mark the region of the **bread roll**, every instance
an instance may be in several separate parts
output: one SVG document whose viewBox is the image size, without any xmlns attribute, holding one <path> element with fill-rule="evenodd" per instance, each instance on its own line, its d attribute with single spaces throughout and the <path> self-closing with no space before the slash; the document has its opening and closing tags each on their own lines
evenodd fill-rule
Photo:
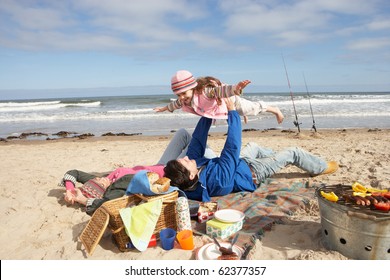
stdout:
<svg viewBox="0 0 390 280">
<path fill-rule="evenodd" d="M 159 178 L 159 177 L 158 173 L 152 172 L 147 172 L 147 177 L 151 187 L 151 190 L 155 193 L 162 193 L 167 192 L 170 186 L 170 179 L 165 177 Z"/>
<path fill-rule="evenodd" d="M 165 177 L 161 177 L 163 178 L 159 178 L 153 185 L 152 183 L 152 188 L 151 188 L 153 192 L 158 193 L 162 193 L 167 192 L 170 186 L 170 179 Z"/>
<path fill-rule="evenodd" d="M 159 177 L 158 173 L 152 172 L 147 172 L 147 177 L 150 184 L 151 187 L 159 178 Z"/>
</svg>

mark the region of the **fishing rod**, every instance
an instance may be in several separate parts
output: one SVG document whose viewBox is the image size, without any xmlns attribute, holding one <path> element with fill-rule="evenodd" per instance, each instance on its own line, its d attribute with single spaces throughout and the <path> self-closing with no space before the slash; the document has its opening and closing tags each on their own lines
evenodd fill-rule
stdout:
<svg viewBox="0 0 390 280">
<path fill-rule="evenodd" d="M 295 116 L 295 120 L 293 121 L 294 125 L 298 128 L 298 132 L 300 133 L 300 123 L 299 123 L 297 114 L 294 101 L 293 95 L 289 79 L 285 62 L 283 54 L 282 55 L 282 56 L 285 72 L 288 83 L 288 86 L 290 91 L 290 95 L 293 105 L 294 112 Z"/>
<path fill-rule="evenodd" d="M 307 94 L 309 101 L 310 108 L 313 124 L 312 128 L 313 128 L 316 133 L 317 131 L 315 124 L 314 116 L 312 108 L 310 96 L 307 85 L 304 73 L 302 73 L 303 75 L 303 77 L 306 89 Z"/>
</svg>

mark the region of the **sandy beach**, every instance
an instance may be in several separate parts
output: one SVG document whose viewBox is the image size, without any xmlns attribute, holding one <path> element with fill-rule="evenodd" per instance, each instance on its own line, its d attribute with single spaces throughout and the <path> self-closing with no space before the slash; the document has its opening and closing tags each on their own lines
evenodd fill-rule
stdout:
<svg viewBox="0 0 390 280">
<path fill-rule="evenodd" d="M 121 253 L 112 241 L 111 235 L 107 230 L 92 256 L 87 256 L 78 245 L 77 239 L 90 218 L 80 206 L 67 206 L 63 198 L 64 190 L 58 184 L 64 173 L 71 169 L 76 169 L 93 172 L 109 171 L 121 166 L 148 165 L 155 164 L 169 141 L 170 136 L 154 137 L 139 136 L 119 137 L 78 138 L 45 141 L 23 140 L 13 140 L 0 143 L 0 152 L 2 159 L 0 163 L 1 201 L 1 220 L 3 225 L 0 235 L 0 259 L 5 260 L 55 260 L 110 259 L 115 260 L 146 259 L 150 260 L 163 259 L 173 259 L 188 260 L 195 259 L 194 252 L 177 249 L 165 251 L 159 246 L 151 248 L 141 253 L 137 251 Z M 252 131 L 243 133 L 243 144 L 253 141 L 278 151 L 291 146 L 299 146 L 327 160 L 337 160 L 341 166 L 335 174 L 311 177 L 295 167 L 288 167 L 275 177 L 292 179 L 306 179 L 312 184 L 318 183 L 333 184 L 351 184 L 357 180 L 367 186 L 382 188 L 390 188 L 390 129 L 349 129 L 347 130 L 319 130 L 316 135 L 311 131 L 302 131 L 299 135 L 294 131 L 269 130 L 265 131 Z M 349 259 L 338 252 L 327 250 L 322 243 L 320 218 L 317 201 L 313 199 L 310 209 L 298 211 L 283 224 L 275 224 L 256 244 L 248 258 L 259 260 L 340 260 Z M 225 138 L 220 134 L 211 134 L 209 144 L 217 153 L 221 151 Z M 194 242 L 197 248 L 209 242 L 208 238 L 197 236 Z"/>
</svg>

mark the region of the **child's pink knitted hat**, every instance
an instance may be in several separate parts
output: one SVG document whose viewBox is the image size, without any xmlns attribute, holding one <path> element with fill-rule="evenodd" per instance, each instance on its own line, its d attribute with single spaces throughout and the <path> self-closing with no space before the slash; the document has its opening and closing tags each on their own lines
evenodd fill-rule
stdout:
<svg viewBox="0 0 390 280">
<path fill-rule="evenodd" d="M 171 79 L 171 87 L 174 94 L 179 94 L 188 90 L 195 88 L 197 84 L 196 80 L 190 72 L 186 70 L 181 70 L 177 72 L 176 72 L 174 76 Z"/>
</svg>

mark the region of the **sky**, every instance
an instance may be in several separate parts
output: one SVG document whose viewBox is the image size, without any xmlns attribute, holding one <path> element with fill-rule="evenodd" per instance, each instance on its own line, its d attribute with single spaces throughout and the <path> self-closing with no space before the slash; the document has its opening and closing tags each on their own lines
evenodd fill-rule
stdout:
<svg viewBox="0 0 390 280">
<path fill-rule="evenodd" d="M 233 84 L 247 78 L 252 81 L 246 91 L 304 91 L 305 83 L 311 91 L 390 91 L 390 0 L 215 0 L 115 0 L 106 1 L 92 0 L 0 0 L 0 99 L 39 98 L 54 95 L 70 96 L 84 93 L 92 89 L 131 88 L 138 92 L 140 88 L 158 88 L 170 95 L 170 79 L 177 70 L 187 69 L 196 76 L 212 75 L 229 84 Z"/>
</svg>

